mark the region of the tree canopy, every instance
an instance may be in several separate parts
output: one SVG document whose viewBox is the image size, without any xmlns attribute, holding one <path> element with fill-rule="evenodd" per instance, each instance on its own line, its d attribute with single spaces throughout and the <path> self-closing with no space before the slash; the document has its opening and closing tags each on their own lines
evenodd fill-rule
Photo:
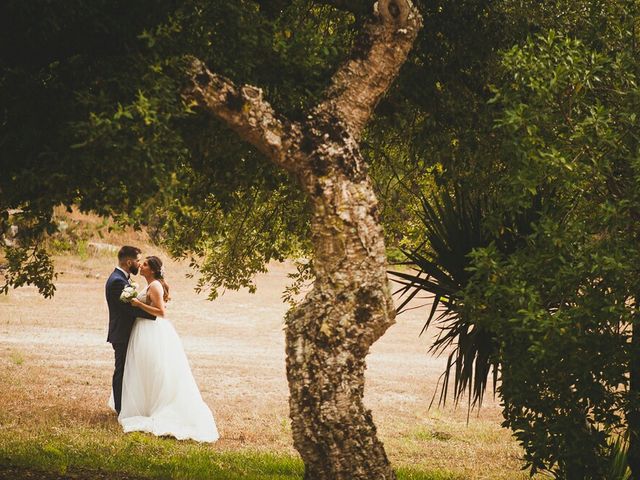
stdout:
<svg viewBox="0 0 640 480">
<path fill-rule="evenodd" d="M 186 54 L 198 57 L 217 72 L 235 80 L 260 86 L 272 105 L 294 120 L 315 103 L 350 50 L 359 24 L 353 12 L 366 8 L 367 2 L 345 2 L 351 11 L 336 9 L 342 2 L 281 1 L 229 3 L 214 1 L 152 2 L 84 2 L 78 0 L 63 6 L 41 2 L 6 2 L 2 7 L 2 50 L 0 54 L 3 111 L 0 204 L 3 215 L 1 232 L 8 236 L 10 225 L 20 224 L 21 250 L 6 251 L 12 260 L 8 286 L 36 280 L 43 293 L 50 294 L 52 269 L 36 274 L 33 265 L 45 265 L 46 254 L 36 241 L 37 234 L 54 229 L 50 216 L 52 205 L 72 203 L 135 224 L 150 223 L 176 256 L 196 256 L 205 288 L 248 286 L 252 275 L 268 261 L 308 251 L 308 211 L 297 187 L 250 146 L 235 137 L 221 121 L 194 115 L 181 99 L 181 61 Z M 469 1 L 417 3 L 427 24 L 396 85 L 379 106 L 362 144 L 381 198 L 386 234 L 393 244 L 421 236 L 406 226 L 414 222 L 406 210 L 393 207 L 399 203 L 411 207 L 416 199 L 402 185 L 410 185 L 411 193 L 430 187 L 442 175 L 464 175 L 468 163 L 485 154 L 486 142 L 477 131 L 490 128 L 483 112 L 490 97 L 489 78 L 497 63 L 497 53 L 541 26 L 533 23 L 522 28 L 526 11 L 516 2 Z M 6 210 L 21 209 L 8 221 Z"/>
</svg>

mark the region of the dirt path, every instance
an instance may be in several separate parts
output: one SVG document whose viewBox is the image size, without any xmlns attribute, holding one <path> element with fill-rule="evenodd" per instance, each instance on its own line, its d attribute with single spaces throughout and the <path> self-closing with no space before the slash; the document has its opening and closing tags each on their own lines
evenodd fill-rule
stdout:
<svg viewBox="0 0 640 480">
<path fill-rule="evenodd" d="M 1 394 L 7 413 L 0 417 L 0 422 L 19 423 L 25 428 L 44 428 L 33 416 L 38 412 L 52 412 L 62 421 L 117 424 L 107 408 L 113 359 L 112 348 L 106 343 L 107 313 L 103 290 L 105 281 L 114 264 L 109 257 L 96 256 L 83 261 L 69 256 L 59 259 L 63 271 L 54 300 L 41 299 L 33 288 L 22 288 L 0 298 L 0 365 L 6 373 L 0 379 Z M 223 438 L 215 447 L 221 449 L 254 448 L 294 453 L 290 439 L 285 368 L 283 320 L 287 307 L 280 299 L 291 266 L 273 265 L 268 274 L 259 276 L 257 293 L 227 292 L 213 303 L 194 293 L 195 280 L 185 278 L 186 266 L 170 261 L 167 268 L 172 297 L 169 316 L 181 337 L 204 399 L 212 407 Z M 426 314 L 423 309 L 402 314 L 397 322 L 373 348 L 368 360 L 366 403 L 370 407 L 392 460 L 411 465 L 480 472 L 472 478 L 514 478 L 519 451 L 507 432 L 501 429 L 499 408 L 489 397 L 478 417 L 474 413 L 467 426 L 465 409 L 427 410 L 445 360 L 427 355 L 428 337 L 417 337 Z"/>
</svg>

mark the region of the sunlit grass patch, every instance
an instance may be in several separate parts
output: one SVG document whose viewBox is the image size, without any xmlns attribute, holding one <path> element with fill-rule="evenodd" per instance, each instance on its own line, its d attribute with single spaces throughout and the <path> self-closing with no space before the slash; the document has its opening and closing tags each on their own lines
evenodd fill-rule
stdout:
<svg viewBox="0 0 640 480">
<path fill-rule="evenodd" d="M 9 438 L 3 435 L 0 439 L 0 463 L 62 474 L 77 469 L 119 473 L 154 478 L 200 479 L 223 478 L 232 480 L 256 478 L 267 479 L 286 479 L 301 478 L 303 471 L 302 461 L 292 456 L 252 451 L 220 452 L 210 445 L 193 442 L 178 442 L 172 439 L 158 438 L 144 434 L 136 433 L 114 437 L 110 432 L 76 429 L 73 434 L 39 435 L 29 438 Z"/>
<path fill-rule="evenodd" d="M 428 429 L 423 427 L 420 427 L 410 432 L 409 432 L 407 436 L 417 440 L 424 441 L 429 441 L 433 440 L 438 441 L 446 441 L 451 440 L 452 434 L 444 431 Z"/>
<path fill-rule="evenodd" d="M 11 362 L 15 365 L 19 366 L 24 364 L 24 357 L 20 351 L 15 350 L 11 352 L 9 357 Z"/>
<path fill-rule="evenodd" d="M 75 428 L 61 433 L 39 434 L 27 437 L 1 434 L 0 439 L 0 464 L 8 465 L 61 474 L 72 471 L 83 470 L 117 473 L 152 478 L 199 479 L 223 478 L 227 480 L 246 479 L 283 480 L 302 478 L 304 471 L 303 463 L 297 456 L 249 450 L 231 451 L 218 451 L 214 445 L 180 441 L 138 433 L 114 436 L 109 430 Z M 426 472 L 410 468 L 398 468 L 398 478 L 405 480 L 457 480 L 463 478 L 452 473 L 441 471 Z"/>
<path fill-rule="evenodd" d="M 399 480 L 463 480 L 467 477 L 455 473 L 441 470 L 424 471 L 417 469 L 400 467 L 402 468 L 395 469 Z"/>
</svg>

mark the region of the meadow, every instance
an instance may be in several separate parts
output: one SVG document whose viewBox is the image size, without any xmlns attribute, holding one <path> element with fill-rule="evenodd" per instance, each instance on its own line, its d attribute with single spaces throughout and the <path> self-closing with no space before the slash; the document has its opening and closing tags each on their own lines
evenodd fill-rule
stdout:
<svg viewBox="0 0 640 480">
<path fill-rule="evenodd" d="M 0 478 L 47 472 L 33 478 L 135 478 L 301 479 L 304 467 L 292 445 L 285 368 L 283 318 L 288 307 L 282 300 L 282 291 L 291 281 L 286 275 L 295 269 L 291 264 L 271 264 L 268 273 L 258 276 L 256 293 L 227 291 L 213 303 L 194 291 L 196 281 L 186 263 L 170 260 L 165 252 L 154 246 L 144 232 L 100 230 L 99 219 L 75 213 L 65 220 L 78 228 L 88 226 L 100 234 L 86 235 L 55 257 L 59 273 L 54 299 L 43 299 L 32 286 L 20 288 L 0 298 Z M 523 479 L 529 476 L 521 470 L 521 451 L 507 430 L 501 428 L 500 406 L 489 392 L 481 409 L 468 412 L 466 405 L 429 406 L 445 361 L 428 354 L 431 334 L 419 335 L 426 313 L 426 306 L 402 314 L 369 354 L 365 402 L 371 409 L 388 454 L 401 479 Z M 107 314 L 103 284 L 117 262 L 111 245 L 137 244 L 148 254 L 157 254 L 165 260 L 172 296 L 168 315 L 180 335 L 205 402 L 212 408 L 222 437 L 212 445 L 121 432 L 115 414 L 107 407 L 114 354 L 106 340 Z"/>
</svg>

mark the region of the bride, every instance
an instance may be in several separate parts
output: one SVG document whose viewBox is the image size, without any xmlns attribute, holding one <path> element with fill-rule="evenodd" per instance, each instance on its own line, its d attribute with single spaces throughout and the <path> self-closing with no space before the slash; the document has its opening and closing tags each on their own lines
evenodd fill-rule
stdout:
<svg viewBox="0 0 640 480">
<path fill-rule="evenodd" d="M 219 436 L 213 415 L 203 400 L 193 376 L 180 339 L 170 321 L 165 318 L 165 305 L 169 298 L 169 288 L 164 279 L 164 271 L 161 260 L 154 256 L 148 256 L 139 269 L 149 285 L 130 304 L 158 317 L 156 322 L 139 317 L 135 320 L 128 346 L 124 371 L 121 411 L 118 420 L 125 432 L 138 431 L 148 432 L 158 436 L 169 435 L 179 439 L 191 439 L 203 442 L 215 442 Z"/>
</svg>

